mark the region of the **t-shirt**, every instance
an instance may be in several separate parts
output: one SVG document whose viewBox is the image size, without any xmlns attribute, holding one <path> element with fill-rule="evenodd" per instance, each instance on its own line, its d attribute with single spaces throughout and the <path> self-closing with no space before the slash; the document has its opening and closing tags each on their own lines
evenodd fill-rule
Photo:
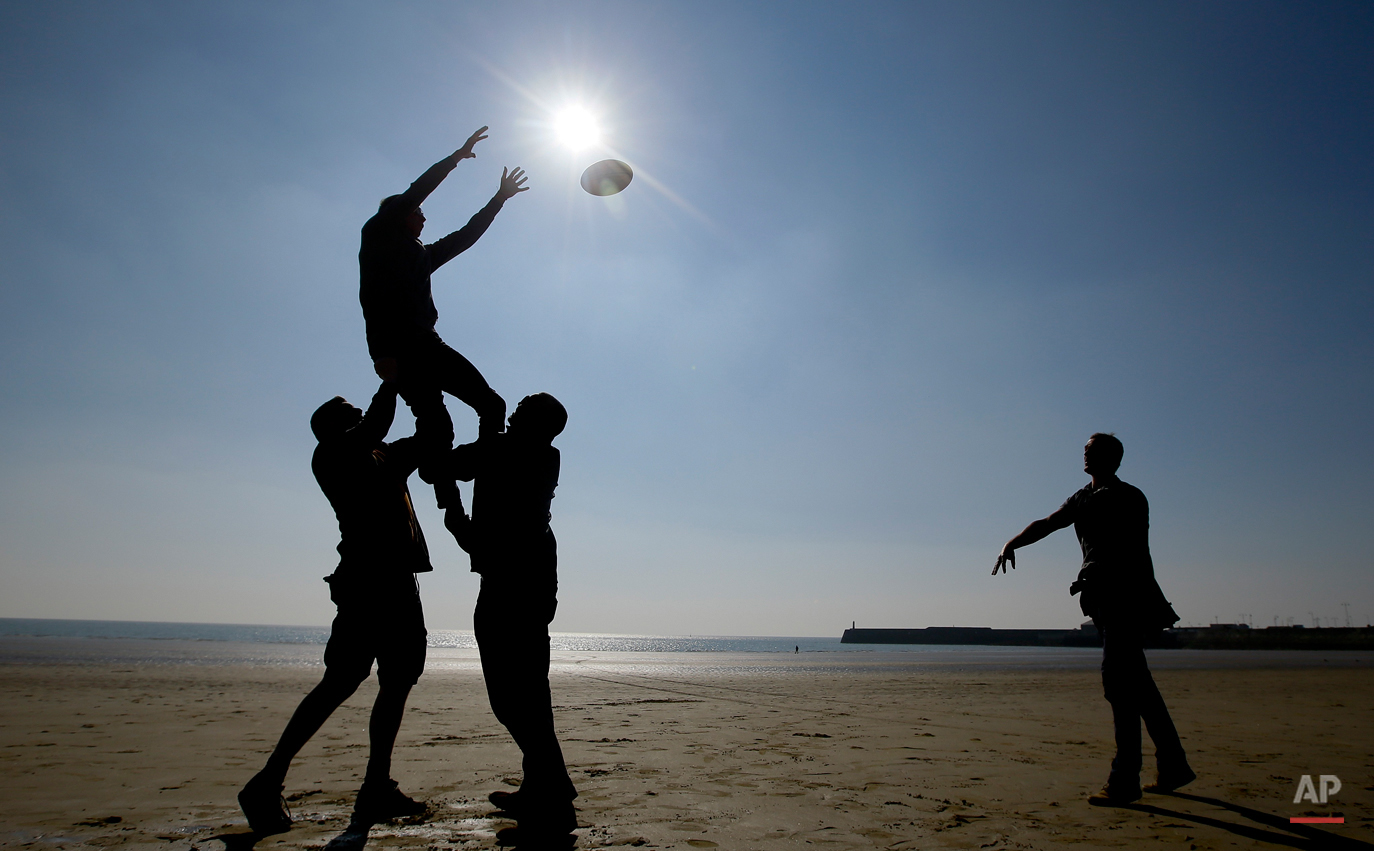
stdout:
<svg viewBox="0 0 1374 851">
<path fill-rule="evenodd" d="M 361 421 L 341 437 L 321 442 L 314 451 L 311 469 L 336 514 L 341 539 L 337 549 L 341 557 L 339 574 L 416 573 L 432 571 L 424 535 L 415 514 L 406 479 L 416 469 L 423 447 L 423 438 L 415 436 L 387 443 L 383 440 L 394 416 L 396 400 L 395 392 L 379 390 Z"/>
<path fill-rule="evenodd" d="M 556 584 L 556 542 L 550 526 L 552 497 L 557 486 L 561 460 L 558 449 L 545 443 L 532 443 L 506 433 L 487 435 L 474 443 L 457 446 L 452 453 L 452 468 L 457 479 L 474 482 L 470 531 L 472 569 L 485 577 Z"/>
<path fill-rule="evenodd" d="M 1138 609 L 1146 603 L 1156 605 L 1158 592 L 1148 543 L 1149 507 L 1145 495 L 1137 488 L 1114 477 L 1094 488 L 1091 483 L 1070 496 L 1061 507 L 1072 520 L 1083 554 L 1083 567 L 1079 576 L 1085 587 L 1082 602 L 1085 613 L 1114 613 Z"/>
</svg>

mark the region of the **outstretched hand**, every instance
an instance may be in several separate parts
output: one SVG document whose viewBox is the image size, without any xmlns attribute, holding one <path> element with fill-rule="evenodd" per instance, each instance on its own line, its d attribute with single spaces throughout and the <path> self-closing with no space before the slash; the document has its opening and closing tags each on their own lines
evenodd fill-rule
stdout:
<svg viewBox="0 0 1374 851">
<path fill-rule="evenodd" d="M 521 167 L 517 167 L 507 175 L 507 169 L 503 167 L 503 173 L 497 195 L 503 200 L 509 199 L 519 192 L 527 191 L 529 187 L 524 186 L 527 176 Z"/>
<path fill-rule="evenodd" d="M 473 133 L 467 140 L 463 146 L 452 155 L 454 159 L 459 161 L 469 158 L 475 158 L 475 154 L 472 149 L 477 142 L 489 138 L 485 134 L 489 126 L 483 126 Z"/>
<path fill-rule="evenodd" d="M 1006 568 L 1009 563 L 1012 569 L 1016 568 L 1015 559 L 1015 550 L 1008 545 L 1002 550 L 997 559 L 992 575 L 996 576 L 999 572 L 1006 573 Z"/>
</svg>

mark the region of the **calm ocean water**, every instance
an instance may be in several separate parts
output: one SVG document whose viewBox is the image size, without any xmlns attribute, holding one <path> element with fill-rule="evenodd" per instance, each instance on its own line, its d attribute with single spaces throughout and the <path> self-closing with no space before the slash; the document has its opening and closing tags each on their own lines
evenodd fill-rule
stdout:
<svg viewBox="0 0 1374 851">
<path fill-rule="evenodd" d="M 1097 668 L 1101 650 L 1091 648 L 841 644 L 838 637 L 660 636 L 554 633 L 552 640 L 556 667 L 592 664 L 637 670 L 751 672 L 847 672 L 943 669 Z M 0 618 L 0 664 L 230 664 L 319 666 L 329 631 L 328 627 Z M 1162 668 L 1357 666 L 1374 668 L 1374 652 L 1151 650 L 1151 666 Z M 471 631 L 432 630 L 427 668 L 475 667 L 479 656 Z"/>
<path fill-rule="evenodd" d="M 324 645 L 329 637 L 329 627 L 41 619 L 0 618 L 0 636 L 13 636 L 234 642 L 254 644 L 291 644 Z M 797 637 L 657 636 L 569 633 L 554 633 L 553 649 L 571 651 L 679 652 L 779 652 L 851 651 L 873 648 L 865 645 L 841 645 L 839 638 Z M 434 648 L 477 649 L 471 631 L 431 630 L 428 644 Z"/>
</svg>

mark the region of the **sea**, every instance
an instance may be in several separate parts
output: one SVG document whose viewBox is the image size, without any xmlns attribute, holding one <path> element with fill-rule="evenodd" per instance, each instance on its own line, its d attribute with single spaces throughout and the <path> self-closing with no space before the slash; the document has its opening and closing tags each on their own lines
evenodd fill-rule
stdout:
<svg viewBox="0 0 1374 851">
<path fill-rule="evenodd" d="M 0 618 L 0 636 L 64 637 L 69 638 L 237 642 L 257 644 L 324 645 L 329 638 L 329 628 L 321 626 L 250 625 L 232 624 L 78 620 Z M 571 633 L 552 633 L 552 650 L 568 651 L 643 652 L 840 652 L 851 651 L 862 646 L 841 644 L 839 637 L 660 636 Z M 431 648 L 477 649 L 471 630 L 429 630 L 428 643 Z"/>
<path fill-rule="evenodd" d="M 1099 666 L 1102 652 L 1096 648 L 933 645 L 842 644 L 839 637 L 789 636 L 630 635 L 553 632 L 551 642 L 554 668 L 591 663 L 629 668 L 713 670 L 723 672 L 862 672 L 935 669 L 1090 669 Z M 313 626 L 0 618 L 0 664 L 234 665 L 320 666 L 330 628 Z M 1150 663 L 1154 668 L 1374 667 L 1374 653 L 1353 651 L 1270 651 L 1150 650 Z M 476 667 L 480 660 L 472 631 L 430 630 L 427 668 Z"/>
</svg>

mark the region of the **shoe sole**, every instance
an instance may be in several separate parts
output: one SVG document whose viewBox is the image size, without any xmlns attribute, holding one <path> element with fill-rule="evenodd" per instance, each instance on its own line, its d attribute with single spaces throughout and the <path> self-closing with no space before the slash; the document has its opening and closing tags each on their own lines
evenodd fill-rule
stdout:
<svg viewBox="0 0 1374 851">
<path fill-rule="evenodd" d="M 1181 779 L 1176 782 L 1162 783 L 1157 783 L 1146 785 L 1142 790 L 1147 793 L 1166 793 L 1174 791 L 1187 785 L 1196 780 L 1197 776 L 1195 774 L 1185 779 Z"/>
<path fill-rule="evenodd" d="M 1119 806 L 1133 803 L 1140 800 L 1142 796 L 1138 795 L 1134 797 L 1120 797 L 1122 798 L 1093 795 L 1086 800 L 1091 806 Z"/>
<path fill-rule="evenodd" d="M 372 824 L 380 824 L 408 818 L 413 818 L 427 815 L 430 811 L 429 806 L 422 809 L 410 812 L 395 812 L 373 813 L 355 810 L 354 817 Z"/>
<path fill-rule="evenodd" d="M 1193 781 L 1186 781 L 1186 782 L 1174 784 L 1151 784 L 1143 787 L 1142 792 L 1149 794 L 1164 794 L 1175 791 L 1187 785 Z"/>
<path fill-rule="evenodd" d="M 246 803 L 240 794 L 238 801 L 240 808 L 253 831 L 261 836 L 273 835 L 289 831 L 293 823 L 291 819 L 278 809 L 280 803 L 272 804 L 262 803 L 260 812 L 257 802 Z"/>
<path fill-rule="evenodd" d="M 500 811 L 513 815 L 521 812 L 521 805 L 519 800 L 515 793 L 502 792 L 498 791 L 490 794 L 488 798 L 489 803 Z"/>
</svg>

